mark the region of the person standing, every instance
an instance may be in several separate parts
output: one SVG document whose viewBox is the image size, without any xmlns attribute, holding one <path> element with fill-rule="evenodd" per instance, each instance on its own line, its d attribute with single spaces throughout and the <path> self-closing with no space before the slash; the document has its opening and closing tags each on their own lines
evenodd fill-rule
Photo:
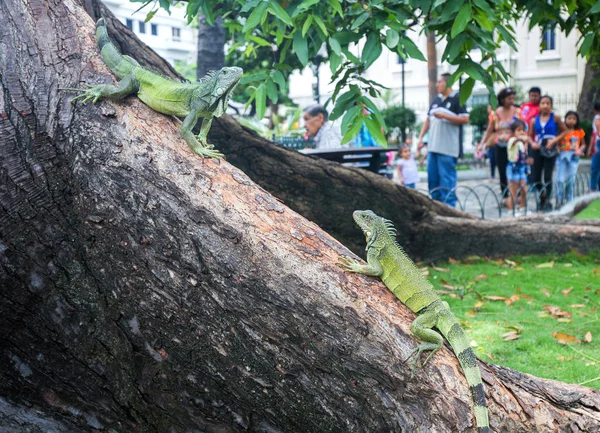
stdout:
<svg viewBox="0 0 600 433">
<path fill-rule="evenodd" d="M 552 191 L 552 178 L 556 160 L 558 153 L 558 147 L 554 138 L 561 133 L 566 130 L 566 128 L 560 117 L 552 111 L 553 107 L 553 100 L 549 95 L 544 95 L 540 101 L 540 114 L 530 121 L 530 134 L 535 141 L 532 144 L 533 167 L 531 177 L 533 187 L 540 191 L 540 211 L 553 210 L 550 201 Z"/>
<path fill-rule="evenodd" d="M 516 91 L 512 88 L 508 87 L 500 91 L 497 96 L 498 104 L 498 108 L 490 114 L 487 130 L 482 138 L 481 143 L 477 146 L 481 146 L 496 133 L 495 142 L 496 162 L 499 174 L 500 182 L 500 187 L 505 206 L 509 208 L 508 185 L 506 171 L 508 160 L 507 149 L 508 141 L 512 134 L 510 127 L 519 117 L 520 109 L 514 105 Z"/>
<path fill-rule="evenodd" d="M 519 118 L 524 121 L 528 129 L 531 119 L 535 118 L 539 113 L 539 107 L 541 96 L 541 89 L 538 87 L 532 87 L 529 91 L 529 101 L 521 105 L 520 110 Z"/>
<path fill-rule="evenodd" d="M 450 74 L 441 74 L 436 83 L 436 87 L 439 94 L 433 101 L 428 112 L 428 116 L 418 137 L 418 153 L 424 146 L 423 137 L 429 131 L 428 146 L 428 163 L 427 167 L 429 191 L 433 199 L 455 207 L 457 201 L 455 191 L 457 178 L 456 171 L 456 163 L 461 152 L 460 133 L 461 127 L 469 122 L 469 115 L 465 107 L 460 105 L 458 92 L 454 91 L 447 84 Z"/>
</svg>

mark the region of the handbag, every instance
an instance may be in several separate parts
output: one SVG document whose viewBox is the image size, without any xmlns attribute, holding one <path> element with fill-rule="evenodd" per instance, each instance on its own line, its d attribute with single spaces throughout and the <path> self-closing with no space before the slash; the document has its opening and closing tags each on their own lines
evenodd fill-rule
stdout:
<svg viewBox="0 0 600 433">
<path fill-rule="evenodd" d="M 558 154 L 558 143 L 555 144 L 551 149 L 547 149 L 546 146 L 548 140 L 555 138 L 555 136 L 549 135 L 545 135 L 541 137 L 541 140 L 539 140 L 540 144 L 540 153 L 542 157 L 547 158 L 553 158 L 557 156 Z"/>
</svg>

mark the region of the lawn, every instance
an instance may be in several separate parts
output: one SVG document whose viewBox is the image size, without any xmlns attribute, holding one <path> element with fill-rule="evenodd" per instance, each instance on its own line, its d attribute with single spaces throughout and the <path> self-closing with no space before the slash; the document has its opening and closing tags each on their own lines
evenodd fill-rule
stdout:
<svg viewBox="0 0 600 433">
<path fill-rule="evenodd" d="M 503 365 L 541 377 L 579 384 L 600 389 L 600 252 L 584 255 L 573 252 L 565 255 L 515 257 L 505 260 L 491 260 L 475 257 L 459 262 L 453 260 L 426 268 L 432 283 L 443 299 L 448 302 L 463 326 L 472 345 L 479 358 L 489 362 Z"/>
<path fill-rule="evenodd" d="M 576 219 L 600 219 L 600 200 L 596 200 L 593 202 L 585 209 L 582 212 L 575 216 Z"/>
</svg>

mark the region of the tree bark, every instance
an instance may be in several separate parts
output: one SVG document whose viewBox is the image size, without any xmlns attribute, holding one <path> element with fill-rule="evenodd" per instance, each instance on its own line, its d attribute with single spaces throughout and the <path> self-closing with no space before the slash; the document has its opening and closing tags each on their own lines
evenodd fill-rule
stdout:
<svg viewBox="0 0 600 433">
<path fill-rule="evenodd" d="M 582 119 L 592 120 L 594 116 L 594 102 L 599 99 L 599 88 L 598 83 L 600 80 L 600 69 L 598 61 L 599 59 L 594 60 L 590 59 L 586 64 L 582 88 L 579 100 L 577 110 Z"/>
<path fill-rule="evenodd" d="M 0 3 L 0 235 L 0 377 L 0 424 L 12 433 L 31 432 L 289 432 L 473 432 L 469 391 L 454 356 L 445 348 L 413 379 L 402 361 L 416 344 L 408 334 L 413 316 L 377 279 L 343 273 L 335 264 L 340 254 L 352 254 L 313 223 L 293 212 L 227 162 L 201 160 L 186 147 L 174 121 L 151 110 L 136 98 L 93 105 L 69 104 L 72 95 L 59 89 L 78 86 L 80 82 L 110 82 L 114 79 L 100 59 L 93 37 L 93 22 L 72 0 L 7 0 Z M 600 392 L 585 388 L 536 378 L 482 362 L 494 432 L 597 432 L 600 419 Z"/>
<path fill-rule="evenodd" d="M 430 103 L 434 100 L 438 93 L 437 91 L 436 82 L 438 77 L 437 66 L 437 53 L 435 37 L 435 32 L 430 31 L 427 36 L 427 55 L 428 77 L 429 103 Z"/>
<path fill-rule="evenodd" d="M 198 42 L 197 65 L 197 79 L 204 77 L 209 70 L 218 70 L 225 66 L 225 31 L 222 18 L 217 18 L 212 26 L 206 23 L 206 19 L 202 14 L 198 14 Z"/>
</svg>

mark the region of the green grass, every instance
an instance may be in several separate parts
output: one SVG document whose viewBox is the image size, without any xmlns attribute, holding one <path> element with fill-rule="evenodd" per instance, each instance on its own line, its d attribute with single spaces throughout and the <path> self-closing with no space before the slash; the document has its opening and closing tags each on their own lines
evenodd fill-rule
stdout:
<svg viewBox="0 0 600 433">
<path fill-rule="evenodd" d="M 429 268 L 431 282 L 462 323 L 478 357 L 486 361 L 506 366 L 541 377 L 579 384 L 600 389 L 600 252 L 583 256 L 577 253 L 562 255 L 515 257 L 508 260 L 490 260 L 474 257 L 459 263 L 441 263 Z M 563 333 L 562 338 L 572 342 L 561 344 L 553 333 Z M 587 332 L 592 338 L 592 342 L 585 342 Z M 507 340 L 511 335 L 519 338 Z M 552 311 L 550 307 L 559 308 Z"/>
<path fill-rule="evenodd" d="M 585 209 L 582 212 L 575 216 L 576 219 L 600 219 L 600 200 L 596 200 L 593 202 Z"/>
</svg>

